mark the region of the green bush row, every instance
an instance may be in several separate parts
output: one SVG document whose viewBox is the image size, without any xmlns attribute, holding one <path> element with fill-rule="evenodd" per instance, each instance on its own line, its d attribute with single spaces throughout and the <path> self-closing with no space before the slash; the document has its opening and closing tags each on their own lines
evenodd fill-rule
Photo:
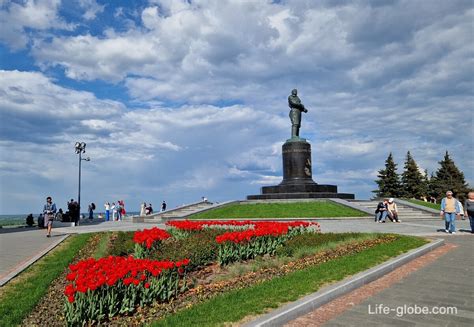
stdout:
<svg viewBox="0 0 474 327">
<path fill-rule="evenodd" d="M 323 245 L 329 243 L 334 243 L 341 242 L 345 241 L 349 239 L 360 238 L 360 234 L 356 233 L 302 233 L 304 234 L 297 235 L 292 238 L 288 240 L 280 247 L 276 251 L 276 256 L 285 256 L 290 257 L 294 256 L 296 252 L 302 249 L 307 248 L 315 248 Z"/>
<path fill-rule="evenodd" d="M 223 233 L 222 229 L 206 229 L 195 233 L 191 233 L 187 238 L 181 239 L 168 239 L 161 244 L 159 251 L 152 255 L 152 259 L 177 261 L 185 259 L 190 259 L 189 267 L 191 270 L 217 261 L 218 245 L 215 240 L 216 236 Z"/>
</svg>

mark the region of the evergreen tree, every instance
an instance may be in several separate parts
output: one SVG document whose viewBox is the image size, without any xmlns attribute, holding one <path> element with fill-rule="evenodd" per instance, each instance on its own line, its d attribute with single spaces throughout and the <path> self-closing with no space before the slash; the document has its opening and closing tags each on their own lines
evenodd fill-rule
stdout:
<svg viewBox="0 0 474 327">
<path fill-rule="evenodd" d="M 411 154 L 408 150 L 405 163 L 404 170 L 401 177 L 403 190 L 403 196 L 408 198 L 412 198 L 421 199 L 426 193 L 424 178 Z"/>
<path fill-rule="evenodd" d="M 433 197 L 437 198 L 436 189 L 435 183 L 436 185 L 436 177 L 433 172 L 432 172 L 429 179 L 428 188 L 428 194 Z"/>
<path fill-rule="evenodd" d="M 434 180 L 431 183 L 431 190 L 433 194 L 437 199 L 441 199 L 445 195 L 446 191 L 450 190 L 454 193 L 456 197 L 461 198 L 465 197 L 468 192 L 468 185 L 466 184 L 463 172 L 458 169 L 454 162 L 450 157 L 447 150 L 443 160 L 439 162 L 440 167 L 436 173 Z"/>
<path fill-rule="evenodd" d="M 372 192 L 376 193 L 377 197 L 399 197 L 401 194 L 401 187 L 400 180 L 399 176 L 397 172 L 397 166 L 393 159 L 392 153 L 391 152 L 385 162 L 385 169 L 379 170 L 378 173 L 378 180 L 375 181 L 378 185 L 378 189 Z"/>
</svg>

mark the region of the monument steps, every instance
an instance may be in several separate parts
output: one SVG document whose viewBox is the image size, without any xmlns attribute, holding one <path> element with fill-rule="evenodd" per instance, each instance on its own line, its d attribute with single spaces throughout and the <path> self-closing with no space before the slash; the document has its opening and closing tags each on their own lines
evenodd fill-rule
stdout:
<svg viewBox="0 0 474 327">
<path fill-rule="evenodd" d="M 396 201 L 395 202 L 397 205 L 399 213 L 399 217 L 402 221 L 405 219 L 411 220 L 430 219 L 434 219 L 439 218 L 439 214 L 416 208 L 404 203 L 400 203 Z M 365 208 L 371 210 L 374 214 L 377 206 L 380 201 L 376 201 L 368 200 L 367 201 L 361 200 L 350 200 L 351 203 Z"/>
<path fill-rule="evenodd" d="M 233 203 L 238 201 L 230 201 L 219 203 L 214 203 L 206 201 L 201 201 L 199 202 L 185 205 L 172 209 L 146 216 L 134 216 L 133 219 L 134 222 L 157 223 L 162 223 L 172 219 L 184 219 L 194 214 L 212 209 Z"/>
</svg>

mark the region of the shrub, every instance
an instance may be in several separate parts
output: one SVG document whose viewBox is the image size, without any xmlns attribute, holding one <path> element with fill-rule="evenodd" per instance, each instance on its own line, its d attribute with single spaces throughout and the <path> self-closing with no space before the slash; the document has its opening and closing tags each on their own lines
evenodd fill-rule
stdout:
<svg viewBox="0 0 474 327">
<path fill-rule="evenodd" d="M 126 256 L 131 254 L 134 252 L 135 244 L 133 241 L 134 231 L 123 232 L 121 231 L 116 233 L 111 237 L 109 250 L 108 251 L 108 255 L 117 256 Z"/>
<path fill-rule="evenodd" d="M 299 250 L 303 248 L 315 248 L 331 242 L 341 242 L 349 239 L 354 238 L 360 237 L 360 234 L 354 233 L 340 233 L 336 234 L 332 233 L 323 233 L 325 234 L 317 233 L 303 233 L 292 238 L 284 242 L 283 246 L 278 248 L 276 251 L 276 255 L 281 256 L 286 256 L 290 257 L 294 255 L 295 251 Z"/>
<path fill-rule="evenodd" d="M 158 260 L 163 260 L 178 261 L 188 257 L 190 260 L 189 268 L 192 269 L 204 266 L 216 261 L 218 249 L 218 245 L 215 240 L 216 236 L 222 234 L 223 231 L 219 229 L 206 229 L 190 234 L 186 239 L 169 239 L 163 242 L 162 243 L 159 249 L 156 253 L 151 255 L 152 258 Z"/>
</svg>

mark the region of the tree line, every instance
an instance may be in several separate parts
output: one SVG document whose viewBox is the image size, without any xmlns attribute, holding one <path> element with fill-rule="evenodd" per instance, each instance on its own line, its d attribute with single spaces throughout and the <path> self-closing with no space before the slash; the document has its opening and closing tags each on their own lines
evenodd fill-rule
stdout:
<svg viewBox="0 0 474 327">
<path fill-rule="evenodd" d="M 397 165 L 394 160 L 391 152 L 385 162 L 385 168 L 378 171 L 378 178 L 375 182 L 378 184 L 378 189 L 373 191 L 377 197 L 390 197 L 424 199 L 434 198 L 439 201 L 445 195 L 446 191 L 450 190 L 460 199 L 464 199 L 467 195 L 469 188 L 465 180 L 463 172 L 458 168 L 450 157 L 447 150 L 444 157 L 439 163 L 440 167 L 436 172 L 428 176 L 428 171 L 421 172 L 413 157 L 408 150 L 405 161 L 404 170 L 400 176 L 397 172 Z"/>
</svg>

